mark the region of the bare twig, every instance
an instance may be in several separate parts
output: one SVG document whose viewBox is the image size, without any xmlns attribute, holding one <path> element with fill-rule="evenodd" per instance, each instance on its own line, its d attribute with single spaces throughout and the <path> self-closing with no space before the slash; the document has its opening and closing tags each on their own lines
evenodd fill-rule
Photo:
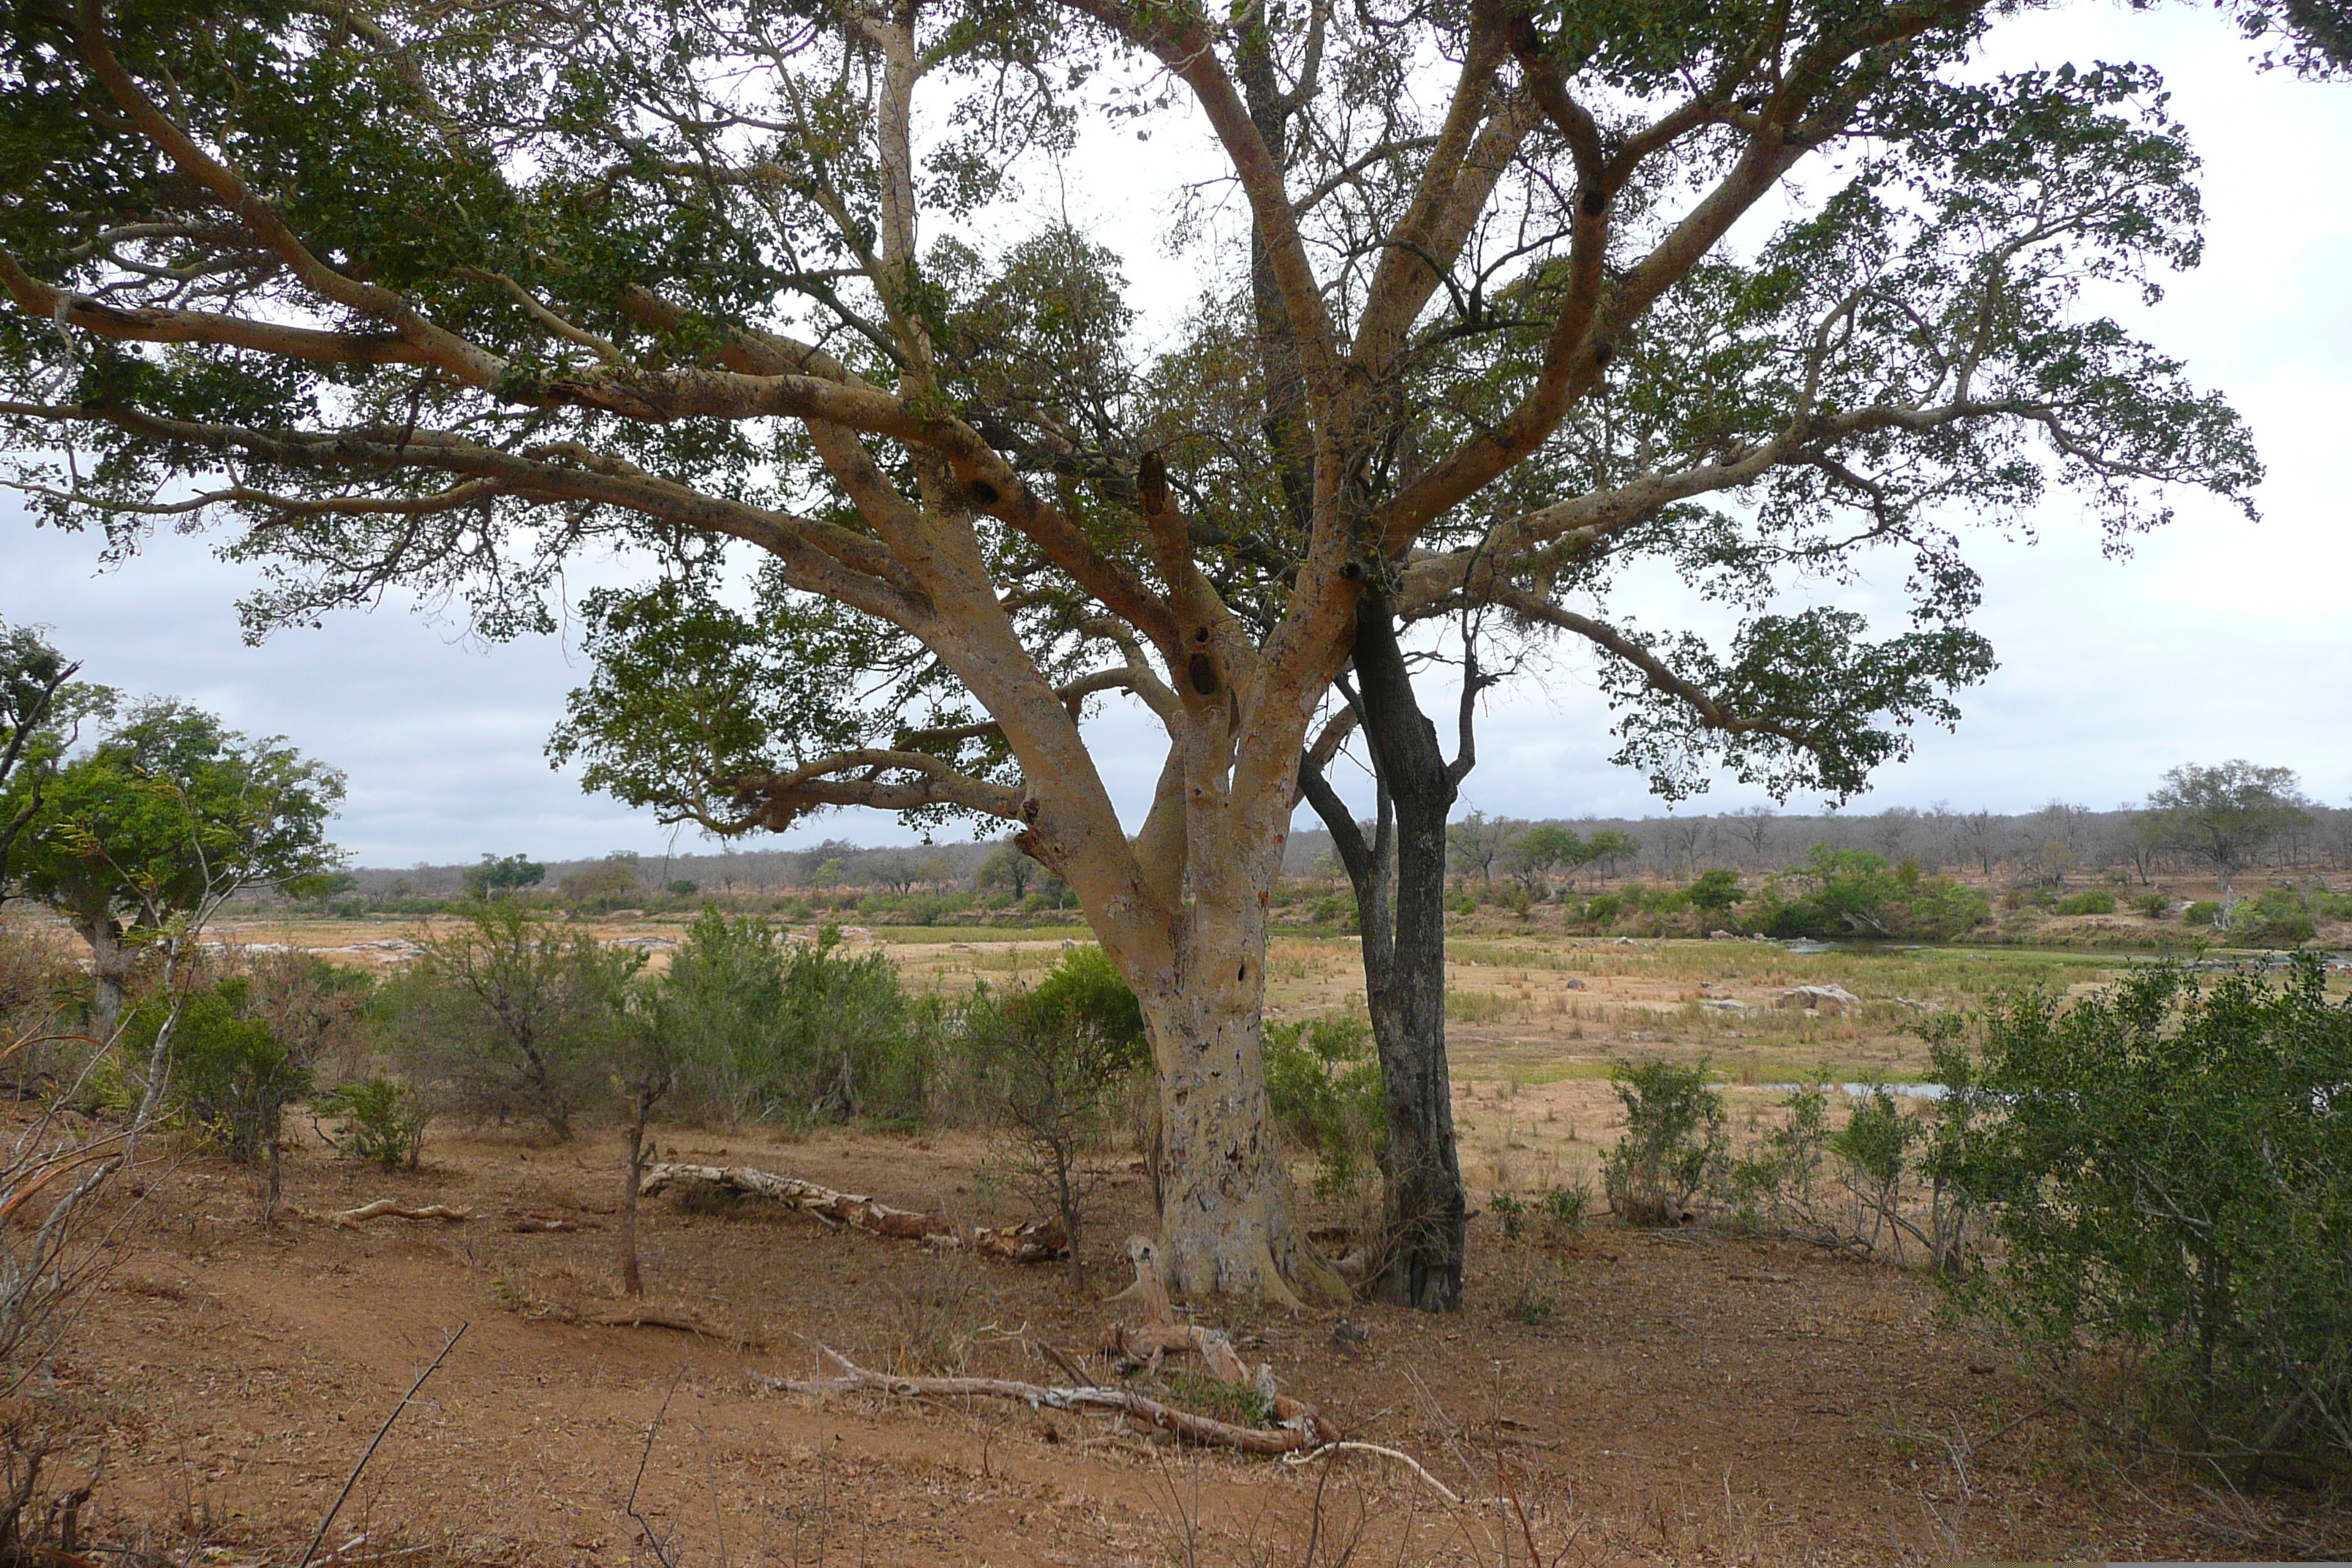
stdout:
<svg viewBox="0 0 2352 1568">
<path fill-rule="evenodd" d="M 1311 1450 L 1283 1456 L 1285 1465 L 1302 1465 L 1342 1452 L 1363 1452 L 1385 1458 L 1406 1466 L 1449 1504 L 1458 1506 L 1463 1500 L 1409 1455 L 1398 1449 L 1359 1440 L 1340 1440 L 1328 1443 Z"/>
<path fill-rule="evenodd" d="M 307 1568 L 326 1534 L 373 1457 L 398 1418 L 471 1325 L 463 1322 L 448 1337 L 440 1352 L 420 1373 L 400 1402 L 392 1410 L 353 1468 L 322 1521 L 295 1568 Z"/>
<path fill-rule="evenodd" d="M 652 1526 L 637 1510 L 636 1500 L 656 1437 L 687 1368 L 682 1363 L 661 1405 L 648 1427 L 636 1472 L 625 1509 L 628 1517 L 637 1524 L 648 1546 L 663 1568 L 676 1568 L 675 1561 Z"/>
</svg>

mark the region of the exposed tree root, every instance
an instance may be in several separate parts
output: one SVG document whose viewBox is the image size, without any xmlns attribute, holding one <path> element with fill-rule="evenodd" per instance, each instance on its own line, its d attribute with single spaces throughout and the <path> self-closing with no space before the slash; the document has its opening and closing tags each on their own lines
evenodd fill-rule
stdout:
<svg viewBox="0 0 2352 1568">
<path fill-rule="evenodd" d="M 760 1376 L 761 1384 L 785 1392 L 819 1396 L 832 1393 L 866 1392 L 917 1398 L 990 1397 L 1065 1411 L 1097 1409 L 1131 1415 L 1189 1443 L 1265 1455 L 1308 1452 L 1337 1439 L 1338 1434 L 1310 1410 L 1269 1429 L 1243 1426 L 1191 1413 L 1121 1387 L 1094 1386 L 1057 1387 L 1002 1379 L 973 1377 L 909 1377 L 881 1374 L 864 1370 L 838 1353 L 820 1345 L 819 1352 L 844 1369 L 840 1377 L 807 1380 Z"/>
<path fill-rule="evenodd" d="M 969 1245 L 981 1252 L 1019 1262 L 1040 1262 L 1067 1256 L 1069 1240 L 1057 1221 L 1001 1227 L 976 1226 L 968 1237 L 945 1217 L 891 1207 L 866 1195 L 837 1191 L 811 1181 L 746 1167 L 661 1163 L 648 1166 L 639 1186 L 639 1196 L 654 1195 L 675 1182 L 688 1181 L 732 1190 L 777 1202 L 828 1224 L 943 1248 Z"/>
</svg>

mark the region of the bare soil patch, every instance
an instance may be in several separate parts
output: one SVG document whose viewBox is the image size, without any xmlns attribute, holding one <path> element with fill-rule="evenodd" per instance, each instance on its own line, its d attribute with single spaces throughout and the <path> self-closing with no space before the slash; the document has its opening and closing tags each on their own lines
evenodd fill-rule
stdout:
<svg viewBox="0 0 2352 1568">
<path fill-rule="evenodd" d="M 379 1451 L 326 1546 L 343 1562 L 655 1563 L 646 1527 L 677 1568 L 738 1563 L 1297 1563 L 1345 1539 L 1377 1562 L 1491 1563 L 1525 1560 L 1522 1531 L 1567 1563 L 1766 1563 L 2263 1555 L 2285 1541 L 2352 1542 L 2337 1521 L 2265 1498 L 2226 1510 L 2189 1476 L 2118 1462 L 2080 1441 L 1989 1344 L 1937 1320 L 1934 1286 L 1913 1274 L 1791 1246 L 1598 1226 L 1583 1237 L 1514 1243 L 1476 1221 L 1469 1308 L 1448 1320 L 1360 1308 L 1349 1318 L 1238 1311 L 1214 1321 L 1352 1436 L 1412 1452 L 1470 1500 L 1448 1509 L 1402 1468 L 1361 1455 L 1298 1467 L 1174 1450 L 1107 1418 L 844 1398 L 819 1405 L 764 1391 L 756 1373 L 810 1374 L 824 1342 L 874 1368 L 1067 1381 L 1034 1345 L 1084 1357 L 1130 1311 L 1113 1247 L 1149 1200 L 1139 1176 L 1117 1191 L 1126 1211 L 1095 1237 L 1092 1289 L 1074 1299 L 1058 1271 L 949 1256 L 744 1204 L 653 1199 L 643 1215 L 649 1303 L 706 1331 L 592 1325 L 619 1302 L 613 1225 L 622 1154 L 609 1138 L 555 1147 L 442 1136 L 420 1173 L 390 1177 L 305 1150 L 289 1156 L 291 1202 L 318 1213 L 382 1197 L 471 1209 L 466 1224 L 259 1225 L 248 1174 L 205 1156 L 184 1156 L 129 1218 L 123 1260 L 57 1365 L 54 1404 L 79 1425 L 58 1484 L 99 1468 L 98 1529 L 118 1539 L 153 1528 L 208 1541 L 218 1562 L 291 1562 L 382 1418 L 458 1322 L 473 1328 Z M 1007 1220 L 975 1140 L 664 1132 L 665 1157 L 760 1165 L 969 1220 Z"/>
</svg>

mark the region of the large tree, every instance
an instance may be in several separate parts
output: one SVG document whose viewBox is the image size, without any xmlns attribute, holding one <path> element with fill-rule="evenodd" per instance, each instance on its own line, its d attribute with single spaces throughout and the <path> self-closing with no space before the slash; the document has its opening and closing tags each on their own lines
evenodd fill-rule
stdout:
<svg viewBox="0 0 2352 1568">
<path fill-rule="evenodd" d="M 1486 605 L 1588 640 L 1624 704 L 1625 757 L 1674 784 L 1717 750 L 1758 776 L 1850 777 L 1988 658 L 1964 623 L 1977 587 L 1933 501 L 2005 516 L 2068 484 L 2116 539 L 2160 516 L 2164 486 L 2200 483 L 2242 500 L 2258 471 L 2239 423 L 2083 293 L 2196 258 L 2194 167 L 2148 72 L 2124 67 L 1988 78 L 1973 62 L 1992 0 L 1660 0 L 1462 5 L 862 0 L 179 5 L 58 0 L 10 12 L 0 279 L 16 308 L 0 326 L 22 481 L 59 522 L 102 516 L 120 544 L 159 516 L 232 521 L 231 551 L 271 574 L 247 610 L 257 630 L 406 586 L 466 609 L 490 636 L 549 626 L 564 562 L 617 540 L 658 560 L 660 583 L 597 605 L 603 663 L 565 737 L 609 788 L 727 832 L 779 827 L 833 805 L 1000 818 L 1076 892 L 1148 1019 L 1160 1089 L 1163 1264 L 1182 1289 L 1335 1289 L 1292 1215 L 1258 1052 L 1267 901 L 1320 710 L 1384 623 Z M 1202 287 L 1192 315 L 1147 353 L 1102 237 L 1031 216 L 1019 177 L 1084 179 L 1071 140 L 1102 124 L 1163 147 L 1206 136 L 1198 208 L 1178 215 Z M 1141 701 L 1169 740 L 1154 804 L 1130 839 L 1081 727 L 1094 700 L 1118 689 Z M 1641 559 L 1664 561 L 1727 614 L 1724 645 L 1610 616 L 1605 589 Z M 1780 605 L 1792 580 L 1834 580 L 1875 548 L 1912 582 L 1916 626 L 1882 635 L 1848 609 Z M 749 583 L 722 570 L 730 547 L 760 562 Z"/>
</svg>

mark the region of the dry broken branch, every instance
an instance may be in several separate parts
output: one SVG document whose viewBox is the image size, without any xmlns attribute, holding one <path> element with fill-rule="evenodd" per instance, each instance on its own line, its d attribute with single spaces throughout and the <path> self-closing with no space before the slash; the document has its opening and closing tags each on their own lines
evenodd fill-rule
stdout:
<svg viewBox="0 0 2352 1568">
<path fill-rule="evenodd" d="M 806 1180 L 750 1168 L 659 1163 L 648 1167 L 639 1187 L 640 1196 L 654 1195 L 675 1182 L 687 1181 L 724 1188 L 774 1201 L 833 1226 L 860 1229 L 875 1235 L 919 1241 L 937 1248 L 966 1246 L 968 1237 L 951 1222 L 941 1216 L 892 1207 L 863 1194 L 842 1192 Z M 1057 1221 L 999 1227 L 973 1226 L 968 1241 L 977 1250 L 1019 1262 L 1041 1262 L 1067 1255 L 1068 1240 Z"/>
<path fill-rule="evenodd" d="M 340 1228 L 356 1228 L 364 1222 L 383 1217 L 459 1224 L 476 1217 L 471 1211 L 439 1205 L 410 1205 L 390 1198 L 377 1200 L 353 1208 L 320 1215 L 286 1205 L 282 1211 L 296 1217 L 331 1225 Z"/>
<path fill-rule="evenodd" d="M 917 1398 L 990 1397 L 1015 1401 L 1038 1408 L 1075 1411 L 1098 1409 L 1133 1415 L 1192 1444 L 1266 1455 L 1307 1452 L 1324 1446 L 1339 1436 L 1322 1418 L 1308 1409 L 1274 1427 L 1247 1427 L 1184 1411 L 1122 1387 L 1093 1386 L 1059 1387 L 983 1377 L 910 1377 L 882 1374 L 865 1370 L 829 1348 L 819 1346 L 821 1352 L 844 1369 L 840 1377 L 807 1380 L 759 1376 L 761 1384 L 785 1392 L 819 1396 L 831 1393 L 866 1392 Z"/>
</svg>

